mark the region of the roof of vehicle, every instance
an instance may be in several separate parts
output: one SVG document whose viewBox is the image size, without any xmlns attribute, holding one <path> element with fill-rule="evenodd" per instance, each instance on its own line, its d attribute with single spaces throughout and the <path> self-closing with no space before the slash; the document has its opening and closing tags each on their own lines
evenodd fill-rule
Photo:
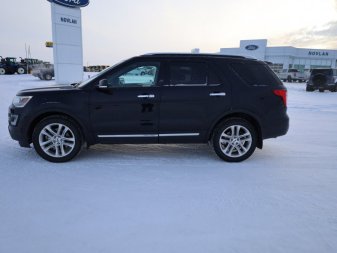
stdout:
<svg viewBox="0 0 337 253">
<path fill-rule="evenodd" d="M 178 57 L 201 58 L 219 58 L 224 59 L 222 58 L 231 59 L 245 59 L 256 60 L 254 59 L 241 56 L 233 55 L 212 54 L 207 54 L 183 53 L 148 53 L 150 54 L 146 54 L 139 56 L 142 57 L 170 57 L 175 58 L 173 57 Z"/>
</svg>

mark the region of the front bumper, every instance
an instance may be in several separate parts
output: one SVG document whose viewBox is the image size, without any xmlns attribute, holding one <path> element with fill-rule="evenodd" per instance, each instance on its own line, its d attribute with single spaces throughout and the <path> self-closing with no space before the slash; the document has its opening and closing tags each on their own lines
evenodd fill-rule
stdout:
<svg viewBox="0 0 337 253">
<path fill-rule="evenodd" d="M 27 127 L 25 127 L 24 121 L 22 115 L 22 109 L 16 108 L 12 105 L 9 107 L 8 116 L 8 127 L 9 133 L 12 139 L 18 141 L 20 146 L 23 147 L 30 147 L 30 141 L 28 137 L 28 131 Z"/>
</svg>

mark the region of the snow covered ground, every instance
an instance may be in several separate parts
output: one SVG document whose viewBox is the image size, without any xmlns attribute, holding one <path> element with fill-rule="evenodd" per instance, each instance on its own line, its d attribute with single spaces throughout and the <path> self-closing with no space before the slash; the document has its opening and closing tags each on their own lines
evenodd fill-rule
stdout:
<svg viewBox="0 0 337 253">
<path fill-rule="evenodd" d="M 94 253 L 129 252 L 160 253 L 189 252 L 198 253 L 251 252 L 262 253 L 292 252 L 319 253 L 337 252 L 337 93 L 304 92 L 304 84 L 286 84 L 289 92 L 289 114 L 291 118 L 291 126 L 288 135 L 277 139 L 267 140 L 263 150 L 257 150 L 249 160 L 239 164 L 231 164 L 220 161 L 207 145 L 99 145 L 84 151 L 72 162 L 61 164 L 48 163 L 37 156 L 33 149 L 22 149 L 11 139 L 7 130 L 7 109 L 15 93 L 20 89 L 51 84 L 27 75 L 0 76 L 0 253 L 7 253 Z"/>
</svg>

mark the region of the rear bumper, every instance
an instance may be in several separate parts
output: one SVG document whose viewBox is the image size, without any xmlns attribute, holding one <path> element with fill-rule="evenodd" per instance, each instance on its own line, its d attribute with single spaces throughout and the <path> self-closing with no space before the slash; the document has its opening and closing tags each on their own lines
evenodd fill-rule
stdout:
<svg viewBox="0 0 337 253">
<path fill-rule="evenodd" d="M 264 139 L 275 138 L 281 136 L 286 135 L 289 129 L 289 125 L 290 119 L 289 121 L 289 117 L 286 113 L 280 117 L 276 117 L 272 119 L 268 119 L 268 126 L 263 127 L 262 132 L 262 138 Z"/>
<path fill-rule="evenodd" d="M 325 84 L 319 85 L 311 84 L 307 84 L 308 87 L 314 89 L 319 89 L 330 90 L 336 87 L 337 87 L 337 84 L 332 83 L 330 84 Z"/>
</svg>

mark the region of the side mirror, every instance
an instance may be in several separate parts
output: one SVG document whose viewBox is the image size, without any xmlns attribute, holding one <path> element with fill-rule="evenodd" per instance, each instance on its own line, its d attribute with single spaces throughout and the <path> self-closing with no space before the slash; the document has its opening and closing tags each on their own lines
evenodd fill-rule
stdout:
<svg viewBox="0 0 337 253">
<path fill-rule="evenodd" d="M 98 88 L 101 89 L 108 89 L 109 88 L 109 84 L 107 79 L 103 79 L 99 81 Z"/>
</svg>

